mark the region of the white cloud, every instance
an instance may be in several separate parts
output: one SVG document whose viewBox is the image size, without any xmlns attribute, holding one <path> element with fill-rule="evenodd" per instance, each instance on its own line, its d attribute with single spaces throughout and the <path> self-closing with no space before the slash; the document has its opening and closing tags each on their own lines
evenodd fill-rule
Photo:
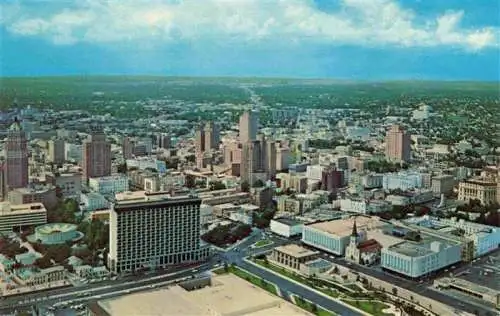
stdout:
<svg viewBox="0 0 500 316">
<path fill-rule="evenodd" d="M 378 46 L 383 45 L 393 45 L 410 47 L 453 46 L 473 50 L 478 50 L 490 46 L 498 46 L 498 28 L 461 28 L 460 23 L 465 12 L 445 12 L 435 20 L 417 16 L 413 11 L 404 8 L 395 0 L 341 0 L 340 10 L 333 12 L 325 12 L 318 9 L 311 0 L 126 0 L 80 0 L 70 8 L 62 9 L 44 10 L 45 14 L 29 11 L 27 6 L 17 10 L 15 15 L 11 15 L 2 23 L 13 33 L 26 36 L 44 36 L 59 44 L 71 44 L 79 41 L 104 43 L 143 40 L 161 42 L 165 41 L 186 40 L 196 41 L 202 39 L 222 42 L 228 39 L 244 41 L 276 41 L 305 42 L 310 41 L 324 43 Z"/>
</svg>

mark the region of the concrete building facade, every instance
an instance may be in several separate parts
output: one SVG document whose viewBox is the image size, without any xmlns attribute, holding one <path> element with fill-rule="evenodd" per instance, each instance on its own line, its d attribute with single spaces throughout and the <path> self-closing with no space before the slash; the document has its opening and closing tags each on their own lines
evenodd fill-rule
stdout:
<svg viewBox="0 0 500 316">
<path fill-rule="evenodd" d="M 164 193 L 158 193 L 150 194 L 143 191 L 117 194 L 116 200 L 110 213 L 110 250 L 108 258 L 108 265 L 111 271 L 115 273 L 131 272 L 137 270 L 188 264 L 206 260 L 209 254 L 209 248 L 201 245 L 200 240 L 200 211 L 201 199 L 193 196 L 171 196 Z"/>
</svg>

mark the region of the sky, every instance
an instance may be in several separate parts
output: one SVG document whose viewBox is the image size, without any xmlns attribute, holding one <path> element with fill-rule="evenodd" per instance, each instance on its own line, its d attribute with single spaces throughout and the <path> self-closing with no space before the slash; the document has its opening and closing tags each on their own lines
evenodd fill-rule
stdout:
<svg viewBox="0 0 500 316">
<path fill-rule="evenodd" d="M 356 80 L 465 80 L 500 81 L 500 2 L 496 0 L 0 0 L 0 76 L 88 75 L 121 74 L 203 76 L 238 76 L 328 78 Z"/>
</svg>

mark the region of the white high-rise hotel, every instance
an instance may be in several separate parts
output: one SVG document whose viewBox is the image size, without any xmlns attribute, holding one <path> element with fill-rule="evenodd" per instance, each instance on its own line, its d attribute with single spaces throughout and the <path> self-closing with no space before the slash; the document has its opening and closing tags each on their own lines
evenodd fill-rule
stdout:
<svg viewBox="0 0 500 316">
<path fill-rule="evenodd" d="M 163 193 L 149 193 L 141 191 L 139 192 L 128 192 L 116 195 L 116 200 L 110 213 L 110 249 L 108 257 L 109 269 L 115 273 L 121 273 L 150 268 L 165 268 L 170 266 L 193 263 L 206 260 L 209 254 L 209 248 L 200 244 L 200 211 L 201 199 L 191 196 L 173 196 Z"/>
</svg>

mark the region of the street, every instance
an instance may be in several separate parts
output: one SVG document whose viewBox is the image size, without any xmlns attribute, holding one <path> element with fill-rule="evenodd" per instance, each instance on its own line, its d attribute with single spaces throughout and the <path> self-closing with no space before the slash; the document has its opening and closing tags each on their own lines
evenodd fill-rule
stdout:
<svg viewBox="0 0 500 316">
<path fill-rule="evenodd" d="M 333 259 L 329 256 L 325 254 L 322 258 L 334 262 L 335 264 L 343 266 L 352 270 L 372 276 L 384 281 L 398 286 L 423 296 L 425 296 L 434 300 L 445 304 L 453 308 L 474 314 L 479 311 L 482 315 L 490 312 L 490 310 L 476 304 L 472 304 L 469 302 L 457 301 L 457 299 L 430 288 L 431 283 L 428 282 L 420 283 L 402 278 L 383 271 L 378 270 L 374 268 L 355 264 L 350 264 L 342 258 L 335 258 Z"/>
</svg>

